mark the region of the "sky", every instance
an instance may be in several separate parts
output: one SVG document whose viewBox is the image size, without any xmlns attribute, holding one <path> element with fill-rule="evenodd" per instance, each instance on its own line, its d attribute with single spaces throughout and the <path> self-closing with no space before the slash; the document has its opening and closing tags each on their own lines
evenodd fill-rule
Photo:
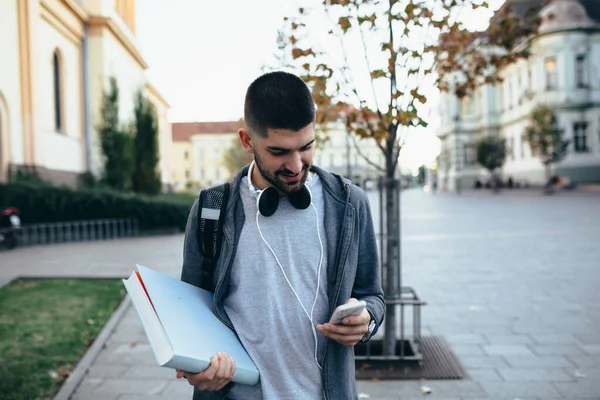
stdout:
<svg viewBox="0 0 600 400">
<path fill-rule="evenodd" d="M 136 4 L 136 33 L 143 56 L 149 65 L 147 76 L 150 81 L 170 103 L 169 118 L 170 122 L 217 121 L 239 120 L 243 115 L 243 101 L 246 89 L 251 82 L 262 73 L 262 67 L 274 61 L 273 55 L 277 52 L 276 37 L 284 16 L 293 14 L 300 5 L 314 0 L 169 0 L 138 0 Z M 439 124 L 436 113 L 437 101 L 435 90 L 431 89 L 429 95 L 431 111 L 431 123 L 429 128 L 409 135 L 401 156 L 401 164 L 412 169 L 422 164 L 431 164 L 441 149 L 435 132 Z M 480 16 L 473 18 L 473 29 L 484 29 L 487 19 Z M 492 9 L 497 9 L 504 0 L 493 0 L 489 3 Z"/>
</svg>

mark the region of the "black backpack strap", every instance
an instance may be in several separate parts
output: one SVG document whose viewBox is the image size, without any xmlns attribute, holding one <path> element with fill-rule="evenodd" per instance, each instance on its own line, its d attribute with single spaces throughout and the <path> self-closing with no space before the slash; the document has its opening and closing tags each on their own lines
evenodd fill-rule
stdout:
<svg viewBox="0 0 600 400">
<path fill-rule="evenodd" d="M 227 203 L 229 196 L 230 186 L 229 182 L 224 184 L 200 191 L 197 220 L 197 239 L 200 252 L 204 258 L 201 275 L 201 288 L 213 292 L 215 288 L 213 286 L 212 279 L 215 263 L 219 255 L 221 248 L 223 232 Z"/>
</svg>

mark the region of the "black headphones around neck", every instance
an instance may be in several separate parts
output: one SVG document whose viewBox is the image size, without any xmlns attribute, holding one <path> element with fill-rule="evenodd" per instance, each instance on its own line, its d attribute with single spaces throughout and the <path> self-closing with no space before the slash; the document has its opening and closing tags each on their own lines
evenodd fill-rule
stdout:
<svg viewBox="0 0 600 400">
<path fill-rule="evenodd" d="M 256 198 L 258 211 L 263 216 L 268 217 L 274 214 L 278 207 L 280 198 L 279 193 L 276 188 L 271 186 L 261 190 L 257 189 L 252 183 L 251 178 L 252 169 L 256 161 L 252 161 L 248 171 L 247 179 L 250 193 Z M 310 191 L 306 184 L 303 184 L 300 190 L 289 193 L 287 196 L 291 204 L 297 209 L 305 209 L 309 207 L 312 200 L 312 196 Z"/>
</svg>

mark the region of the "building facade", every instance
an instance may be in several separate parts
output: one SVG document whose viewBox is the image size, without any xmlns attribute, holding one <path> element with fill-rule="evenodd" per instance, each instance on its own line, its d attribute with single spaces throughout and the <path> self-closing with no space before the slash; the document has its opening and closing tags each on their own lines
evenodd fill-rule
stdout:
<svg viewBox="0 0 600 400">
<path fill-rule="evenodd" d="M 340 122 L 334 122 L 325 127 L 317 127 L 318 136 L 326 138 L 316 145 L 314 156 L 314 164 L 328 171 L 333 172 L 351 179 L 353 183 L 357 184 L 364 188 L 366 180 L 375 181 L 384 174 L 373 165 L 384 166 L 384 160 L 383 154 L 373 139 L 369 138 L 362 139 L 354 135 L 348 133 L 344 124 Z"/>
<path fill-rule="evenodd" d="M 530 122 L 531 111 L 538 105 L 547 105 L 553 108 L 564 137 L 570 141 L 567 157 L 555 166 L 555 173 L 576 183 L 600 182 L 600 7 L 596 1 L 582 0 L 553 0 L 540 11 L 541 22 L 537 33 L 529 42 L 531 55 L 501 70 L 502 83 L 494 86 L 482 86 L 472 95 L 461 100 L 450 94 L 444 93 L 441 97 L 441 126 L 438 136 L 443 143 L 437 170 L 437 181 L 440 186 L 453 190 L 472 186 L 477 179 L 486 179 L 485 173 L 476 163 L 475 143 L 481 136 L 498 135 L 507 141 L 507 158 L 502 170 L 502 178 L 530 185 L 544 185 L 546 178 L 544 167 L 540 159 L 533 155 L 523 135 Z"/>
<path fill-rule="evenodd" d="M 103 161 L 96 127 L 100 121 L 100 111 L 104 92 L 108 87 L 109 77 L 115 77 L 119 87 L 119 117 L 124 126 L 133 121 L 135 93 L 140 89 L 152 102 L 158 114 L 161 174 L 164 184 L 169 176 L 169 158 L 171 138 L 171 128 L 166 116 L 169 105 L 156 89 L 146 79 L 145 71 L 148 67 L 141 54 L 135 34 L 135 0 L 5 0 L 0 3 L 0 52 L 2 59 L 0 66 L 0 182 L 8 179 L 10 171 L 24 169 L 48 180 L 73 186 L 77 185 L 81 174 L 89 171 L 98 176 L 102 173 Z"/>
<path fill-rule="evenodd" d="M 173 123 L 173 143 L 171 153 L 171 179 L 174 189 L 180 191 L 196 191 L 201 188 L 221 183 L 232 178 L 233 174 L 226 167 L 223 161 L 224 152 L 231 146 L 240 146 L 238 131 L 244 126 L 243 121 L 227 121 L 225 122 L 187 122 Z M 340 123 L 332 123 L 327 128 L 317 127 L 317 142 L 314 152 L 313 163 L 321 168 L 351 178 L 353 182 L 363 186 L 366 180 L 375 180 L 382 174 L 365 160 L 365 156 L 376 165 L 383 165 L 383 155 L 373 139 L 357 139 L 347 134 L 345 126 Z M 245 156 L 241 151 L 239 156 Z M 356 148 L 360 148 L 360 154 Z M 318 139 L 327 137 L 323 140 Z"/>
<path fill-rule="evenodd" d="M 174 189 L 178 191 L 191 191 L 195 192 L 202 188 L 216 185 L 231 179 L 232 174 L 226 167 L 223 161 L 224 152 L 237 141 L 237 145 L 241 146 L 238 137 L 238 130 L 243 127 L 242 121 L 225 121 L 221 122 L 183 122 L 173 123 L 173 147 L 171 153 L 171 164 L 172 168 L 171 177 Z"/>
</svg>

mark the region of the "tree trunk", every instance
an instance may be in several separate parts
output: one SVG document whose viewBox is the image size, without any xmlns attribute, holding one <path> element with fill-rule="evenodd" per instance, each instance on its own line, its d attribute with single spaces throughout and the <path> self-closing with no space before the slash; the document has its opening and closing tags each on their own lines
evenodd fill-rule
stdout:
<svg viewBox="0 0 600 400">
<path fill-rule="evenodd" d="M 547 185 L 550 181 L 550 180 L 552 173 L 552 164 L 550 163 L 546 163 L 545 166 L 546 183 Z"/>
<path fill-rule="evenodd" d="M 383 238 L 385 246 L 385 275 L 384 288 L 386 300 L 396 300 L 400 298 L 401 282 L 400 237 L 400 187 L 399 183 L 395 178 L 391 165 L 388 165 L 386 176 L 383 182 L 385 190 L 385 220 L 386 234 Z M 386 317 L 383 355 L 396 355 L 396 341 L 397 337 L 396 320 L 396 305 L 387 303 L 386 308 Z"/>
</svg>

